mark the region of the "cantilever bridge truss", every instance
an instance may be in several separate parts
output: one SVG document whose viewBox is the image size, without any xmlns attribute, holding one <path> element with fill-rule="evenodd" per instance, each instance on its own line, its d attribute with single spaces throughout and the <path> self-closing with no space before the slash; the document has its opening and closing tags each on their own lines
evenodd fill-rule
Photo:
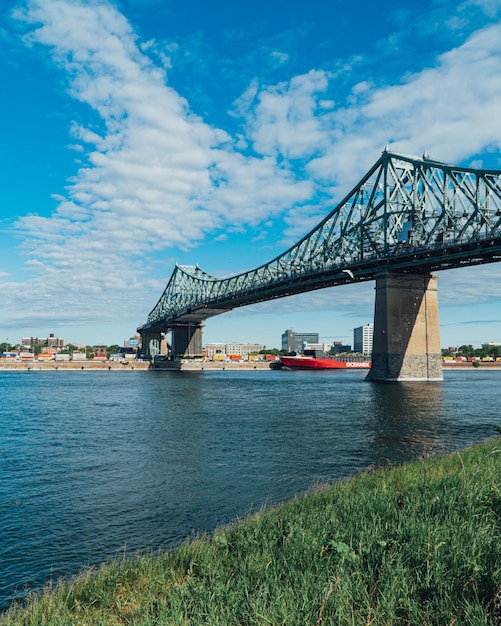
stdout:
<svg viewBox="0 0 501 626">
<path fill-rule="evenodd" d="M 198 267 L 177 265 L 162 295 L 139 331 L 164 331 L 180 323 L 201 322 L 207 318 L 241 306 L 321 288 L 357 281 L 373 280 L 383 272 L 391 271 L 413 273 L 422 273 L 501 260 L 501 171 L 457 167 L 432 160 L 401 155 L 386 151 L 350 193 L 310 232 L 297 243 L 275 259 L 257 268 L 229 278 L 219 279 L 208 274 Z"/>
</svg>

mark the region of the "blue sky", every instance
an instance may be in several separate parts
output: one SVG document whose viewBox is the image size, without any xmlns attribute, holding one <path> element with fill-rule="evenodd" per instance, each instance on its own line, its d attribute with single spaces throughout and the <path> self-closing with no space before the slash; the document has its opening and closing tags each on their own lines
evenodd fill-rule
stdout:
<svg viewBox="0 0 501 626">
<path fill-rule="evenodd" d="M 249 2 L 156 0 L 29 0 L 3 3 L 0 16 L 0 181 L 0 341 L 55 334 L 75 343 L 122 343 L 148 318 L 176 263 L 195 265 L 220 278 L 256 267 L 277 256 L 312 228 L 356 184 L 385 148 L 463 165 L 501 169 L 501 1 L 491 0 L 397 2 L 347 2 L 343 0 L 278 0 Z M 207 321 L 203 341 L 250 341 L 278 348 L 282 331 L 319 332 L 322 341 L 352 342 L 352 328 L 373 321 L 374 283 L 368 283 L 325 290 L 243 308 Z M 501 265 L 493 265 L 439 273 L 441 346 L 501 341 Z"/>
</svg>

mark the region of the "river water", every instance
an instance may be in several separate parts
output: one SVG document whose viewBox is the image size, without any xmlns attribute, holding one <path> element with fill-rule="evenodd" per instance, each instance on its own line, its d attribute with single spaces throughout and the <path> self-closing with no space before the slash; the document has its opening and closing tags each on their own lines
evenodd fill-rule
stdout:
<svg viewBox="0 0 501 626">
<path fill-rule="evenodd" d="M 44 583 L 74 575 L 84 566 L 95 565 L 116 555 L 176 546 L 186 536 L 212 529 L 267 504 L 282 501 L 314 485 L 345 477 L 371 466 L 408 461 L 433 452 L 456 450 L 495 435 L 495 426 L 501 424 L 498 396 L 501 372 L 474 370 L 444 373 L 444 383 L 373 384 L 365 381 L 365 372 L 207 371 L 196 373 L 169 372 L 0 372 L 0 610 Z"/>
</svg>

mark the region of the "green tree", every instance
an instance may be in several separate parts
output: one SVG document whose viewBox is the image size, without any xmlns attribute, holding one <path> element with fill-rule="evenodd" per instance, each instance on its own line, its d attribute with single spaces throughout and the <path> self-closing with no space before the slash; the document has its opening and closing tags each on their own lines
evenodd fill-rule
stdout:
<svg viewBox="0 0 501 626">
<path fill-rule="evenodd" d="M 458 354 L 468 357 L 469 356 L 473 356 L 474 352 L 474 348 L 471 344 L 469 345 L 463 345 L 458 348 Z"/>
<path fill-rule="evenodd" d="M 488 346 L 487 349 L 487 355 L 490 356 L 495 359 L 501 357 L 501 346 Z"/>
</svg>

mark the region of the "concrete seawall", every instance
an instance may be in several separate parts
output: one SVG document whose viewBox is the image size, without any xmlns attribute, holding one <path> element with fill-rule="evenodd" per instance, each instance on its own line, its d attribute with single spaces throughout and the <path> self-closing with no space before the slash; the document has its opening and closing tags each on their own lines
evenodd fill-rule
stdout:
<svg viewBox="0 0 501 626">
<path fill-rule="evenodd" d="M 72 361 L 68 362 L 60 361 L 28 361 L 24 362 L 20 361 L 11 361 L 7 360 L 0 363 L 0 371 L 50 371 L 54 370 L 69 371 L 71 370 L 76 371 L 86 370 L 93 371 L 144 371 L 149 369 L 151 363 L 143 361 L 135 361 L 125 364 L 120 362 L 108 361 L 94 361 L 90 359 L 85 361 Z"/>
<path fill-rule="evenodd" d="M 486 370 L 501 370 L 501 362 L 479 362 L 479 366 L 473 366 L 473 362 L 466 362 L 462 363 L 457 363 L 451 364 L 443 363 L 443 370 L 456 370 L 460 371 L 469 370 L 475 370 L 479 371 Z"/>
<path fill-rule="evenodd" d="M 254 370 L 264 370 L 271 371 L 269 362 L 236 362 L 188 361 L 180 362 L 162 362 L 154 364 L 151 369 L 161 371 L 220 371 L 227 370 L 231 371 Z"/>
<path fill-rule="evenodd" d="M 15 361 L 0 362 L 0 371 L 114 371 L 194 371 L 253 371 L 258 370 L 271 371 L 269 362 L 214 362 L 188 361 L 180 363 L 164 362 L 153 364 L 147 361 L 135 361 L 125 364 L 120 362 L 87 360 L 83 362 L 59 362 L 51 361 L 47 362 L 29 361 L 25 362 Z M 472 371 L 501 370 L 501 362 L 483 362 L 477 367 L 473 367 L 472 363 L 443 364 L 443 370 Z"/>
<path fill-rule="evenodd" d="M 164 371 L 218 371 L 229 370 L 233 371 L 244 370 L 270 370 L 269 362 L 230 362 L 226 363 L 193 361 L 179 362 L 162 362 L 153 364 L 148 361 L 134 361 L 126 363 L 111 361 L 95 361 L 90 359 L 85 361 L 28 361 L 24 362 L 15 360 L 0 362 L 0 371 L 109 371 L 145 371 L 149 370 Z"/>
</svg>

